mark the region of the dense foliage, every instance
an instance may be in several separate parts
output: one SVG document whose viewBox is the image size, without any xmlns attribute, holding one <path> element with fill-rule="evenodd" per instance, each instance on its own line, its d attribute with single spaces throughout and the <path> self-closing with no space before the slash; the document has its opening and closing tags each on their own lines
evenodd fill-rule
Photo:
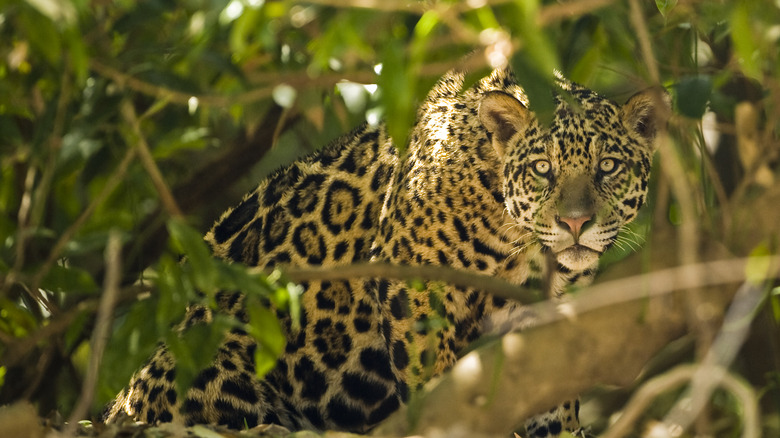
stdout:
<svg viewBox="0 0 780 438">
<path fill-rule="evenodd" d="M 780 207 L 778 187 L 780 156 L 780 4 L 777 0 L 715 1 L 506 0 L 430 1 L 313 0 L 308 2 L 248 0 L 198 0 L 94 1 L 0 0 L 0 404 L 31 399 L 43 416 L 55 410 L 69 416 L 78 400 L 87 400 L 91 416 L 119 390 L 160 340 L 169 343 L 180 363 L 180 384 L 208 359 L 222 331 L 235 322 L 217 320 L 211 330 L 189 331 L 183 338 L 170 333 L 189 301 L 211 301 L 219 288 L 244 290 L 254 305 L 248 330 L 259 338 L 258 370 L 267 370 L 283 346 L 276 318 L 266 304 L 297 312 L 297 288 L 278 272 L 261 274 L 213 260 L 200 237 L 225 208 L 271 170 L 321 146 L 362 121 L 384 121 L 401 149 L 418 103 L 439 75 L 456 66 L 467 65 L 476 77 L 494 66 L 511 64 L 525 86 L 533 108 L 542 119 L 550 108 L 550 81 L 554 69 L 620 102 L 638 89 L 661 83 L 673 94 L 675 113 L 661 151 L 651 202 L 624 245 L 608 256 L 611 264 L 635 248 L 650 226 L 675 232 L 682 264 L 697 261 L 699 241 L 714 239 L 736 255 L 777 253 Z M 754 324 L 766 333 L 753 337 L 746 358 L 768 350 L 760 366 L 736 367 L 761 395 L 766 430 L 778 433 L 780 301 L 768 285 Z M 739 430 L 739 409 L 726 393 L 716 393 L 715 402 L 726 420 L 711 426 L 715 434 L 729 435 Z"/>
</svg>

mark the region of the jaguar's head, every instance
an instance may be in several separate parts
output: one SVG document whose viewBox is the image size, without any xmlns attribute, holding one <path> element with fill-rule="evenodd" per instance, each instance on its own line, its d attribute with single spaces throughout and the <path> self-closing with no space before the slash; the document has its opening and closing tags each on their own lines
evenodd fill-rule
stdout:
<svg viewBox="0 0 780 438">
<path fill-rule="evenodd" d="M 491 135 L 494 148 L 503 161 L 503 189 L 506 208 L 515 221 L 531 232 L 535 239 L 555 255 L 559 264 L 572 271 L 581 271 L 593 267 L 602 253 L 615 242 L 620 228 L 635 218 L 638 210 L 645 200 L 656 134 L 666 103 L 664 94 L 653 89 L 638 93 L 621 106 L 587 89 L 571 83 L 562 83 L 566 98 L 559 96 L 553 120 L 547 127 L 539 123 L 532 112 L 514 97 L 499 91 L 488 92 L 482 99 L 479 110 L 480 121 Z"/>
</svg>

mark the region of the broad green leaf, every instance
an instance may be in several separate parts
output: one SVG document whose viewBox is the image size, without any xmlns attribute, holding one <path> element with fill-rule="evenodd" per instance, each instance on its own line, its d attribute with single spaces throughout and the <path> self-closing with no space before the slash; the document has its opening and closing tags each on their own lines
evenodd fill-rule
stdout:
<svg viewBox="0 0 780 438">
<path fill-rule="evenodd" d="M 216 315 L 211 324 L 197 324 L 190 327 L 181 334 L 173 330 L 164 340 L 169 350 L 176 359 L 176 384 L 180 393 L 184 393 L 183 389 L 188 388 L 197 374 L 212 362 L 220 344 L 224 340 L 225 332 L 234 322 L 221 315 Z"/>
<path fill-rule="evenodd" d="M 117 316 L 115 324 L 115 329 L 107 346 L 102 361 L 98 388 L 99 402 L 104 403 L 116 396 L 117 392 L 128 382 L 132 374 L 152 353 L 162 338 L 161 333 L 170 332 L 172 324 L 168 323 L 161 327 L 156 324 L 153 316 L 157 310 L 157 303 L 156 294 L 152 294 L 149 298 L 137 301 L 125 313 L 121 307 L 117 309 Z"/>
<path fill-rule="evenodd" d="M 153 152 L 153 156 L 157 159 L 169 158 L 175 156 L 175 154 L 184 150 L 199 150 L 204 148 L 207 144 L 206 139 L 210 133 L 208 128 L 204 127 L 186 127 L 183 129 L 178 129 L 171 132 L 160 140 L 155 146 Z"/>
<path fill-rule="evenodd" d="M 775 287 L 770 294 L 770 299 L 772 312 L 774 319 L 776 323 L 780 324 L 780 287 Z"/>
<path fill-rule="evenodd" d="M 658 9 L 661 14 L 666 18 L 669 13 L 677 4 L 677 0 L 656 0 L 655 2 Z"/>
<path fill-rule="evenodd" d="M 167 224 L 172 240 L 184 253 L 187 257 L 187 262 L 193 267 L 189 271 L 197 288 L 206 293 L 211 292 L 214 288 L 217 276 L 217 272 L 211 252 L 207 246 L 200 233 L 192 228 L 183 221 L 179 219 L 173 218 Z"/>
<path fill-rule="evenodd" d="M 213 260 L 218 270 L 218 277 L 217 284 L 219 289 L 226 290 L 237 290 L 249 295 L 254 295 L 260 297 L 268 297 L 275 289 L 269 284 L 264 275 L 260 274 L 251 273 L 248 267 L 242 264 L 231 264 L 218 259 Z"/>
<path fill-rule="evenodd" d="M 247 331 L 258 343 L 258 347 L 255 353 L 255 357 L 256 375 L 261 378 L 274 367 L 279 356 L 282 352 L 286 342 L 280 325 L 274 313 L 255 300 L 248 300 L 247 311 L 249 318 L 249 322 L 247 325 Z"/>
<path fill-rule="evenodd" d="M 752 250 L 745 269 L 746 280 L 758 286 L 760 286 L 772 273 L 772 269 L 777 270 L 777 267 L 771 265 L 772 258 L 771 260 L 772 253 L 769 247 L 766 243 L 761 243 Z"/>
<path fill-rule="evenodd" d="M 81 336 L 87 327 L 87 323 L 92 321 L 88 312 L 82 311 L 77 314 L 66 330 L 64 337 L 66 350 L 70 351 L 76 347 L 76 342 L 81 341 Z"/>
<path fill-rule="evenodd" d="M 429 303 L 430 307 L 438 316 L 443 318 L 446 317 L 446 311 L 444 303 L 440 295 L 437 291 L 429 290 L 428 297 L 429 295 Z"/>
<path fill-rule="evenodd" d="M 58 66 L 62 56 L 62 42 L 61 37 L 54 24 L 49 18 L 31 10 L 24 9 L 19 17 L 20 21 L 25 29 L 25 34 L 34 49 L 46 59 L 50 66 Z"/>
<path fill-rule="evenodd" d="M 37 328 L 38 324 L 34 317 L 27 308 L 4 298 L 0 298 L 0 331 L 5 333 L 14 337 L 23 337 Z"/>
<path fill-rule="evenodd" d="M 551 70 L 545 74 L 537 68 L 531 59 L 520 54 L 514 58 L 512 64 L 513 68 L 520 81 L 529 100 L 529 105 L 538 121 L 544 125 L 549 125 L 553 119 L 555 106 L 554 96 L 556 89 L 553 85 L 552 79 L 553 71 Z"/>
<path fill-rule="evenodd" d="M 750 2 L 737 2 L 731 16 L 731 37 L 740 66 L 745 74 L 754 78 L 760 79 L 762 75 L 760 65 L 761 58 L 759 49 L 758 42 L 753 31 L 753 20 L 750 15 Z"/>
<path fill-rule="evenodd" d="M 413 124 L 415 115 L 414 94 L 414 86 L 410 76 L 409 65 L 405 55 L 403 45 L 396 41 L 390 41 L 385 47 L 382 59 L 382 70 L 379 77 L 379 85 L 381 89 L 380 101 L 384 107 L 387 129 L 389 134 L 397 148 L 402 151 L 406 149 L 409 130 Z"/>
<path fill-rule="evenodd" d="M 43 289 L 54 291 L 61 291 L 65 293 L 74 293 L 83 294 L 94 293 L 100 290 L 91 275 L 85 270 L 72 266 L 66 267 L 59 265 L 54 265 L 40 283 Z"/>
<path fill-rule="evenodd" d="M 703 75 L 687 77 L 679 81 L 675 88 L 676 90 L 676 102 L 678 110 L 682 115 L 692 118 L 697 119 L 701 118 L 706 111 L 710 96 L 712 92 L 712 81 L 711 77 Z"/>
<path fill-rule="evenodd" d="M 183 266 L 169 255 L 164 254 L 158 263 L 156 283 L 158 289 L 157 294 L 158 303 L 156 307 L 155 318 L 158 327 L 165 327 L 178 322 L 184 314 L 185 308 L 189 300 L 194 299 L 195 294 L 192 285 L 187 281 L 188 277 L 183 271 Z"/>
</svg>

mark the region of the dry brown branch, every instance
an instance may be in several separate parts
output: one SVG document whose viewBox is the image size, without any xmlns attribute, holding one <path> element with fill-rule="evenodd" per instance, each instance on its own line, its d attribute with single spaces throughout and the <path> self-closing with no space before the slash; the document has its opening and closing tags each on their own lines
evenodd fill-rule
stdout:
<svg viewBox="0 0 780 438">
<path fill-rule="evenodd" d="M 78 403 L 72 412 L 65 435 L 72 435 L 80 420 L 85 418 L 93 402 L 101 360 L 109 338 L 113 311 L 119 295 L 119 287 L 121 279 L 121 242 L 119 232 L 113 229 L 109 235 L 108 241 L 105 253 L 105 260 L 107 269 L 104 288 L 98 307 L 95 328 L 92 333 L 90 358 L 85 378 L 82 385 Z"/>
<path fill-rule="evenodd" d="M 225 107 L 236 105 L 244 105 L 270 98 L 276 85 L 283 83 L 298 88 L 308 88 L 320 86 L 332 86 L 342 81 L 347 80 L 360 83 L 372 83 L 376 81 L 376 74 L 370 70 L 344 73 L 328 74 L 313 78 L 308 73 L 288 74 L 282 75 L 277 72 L 265 74 L 259 73 L 251 74 L 253 81 L 266 83 L 266 84 L 235 95 L 206 94 L 188 93 L 152 84 L 115 69 L 98 61 L 92 60 L 90 64 L 93 69 L 101 75 L 111 79 L 118 85 L 146 95 L 152 96 L 163 101 L 172 102 L 181 105 L 187 105 L 193 97 L 197 99 L 200 106 Z"/>
<path fill-rule="evenodd" d="M 647 71 L 653 84 L 660 84 L 660 75 L 657 61 L 653 53 L 650 35 L 645 22 L 645 18 L 643 17 L 640 5 L 638 0 L 629 0 L 630 8 L 630 19 L 632 24 L 637 32 L 637 36 L 641 51 L 643 60 L 645 62 Z"/>
<path fill-rule="evenodd" d="M 24 266 L 25 260 L 25 256 L 26 242 L 31 229 L 29 221 L 33 201 L 33 192 L 35 184 L 36 171 L 34 167 L 30 166 L 27 170 L 26 176 L 24 182 L 24 190 L 21 197 L 20 207 L 17 212 L 17 219 L 18 227 L 16 235 L 15 252 L 15 258 L 14 263 L 9 272 L 5 275 L 2 286 L 2 294 L 4 297 L 9 289 L 15 284 L 20 284 L 21 272 Z M 34 300 L 39 303 L 48 311 L 53 314 L 56 313 L 56 307 L 39 289 L 26 287 L 23 286 L 24 290 Z"/>
<path fill-rule="evenodd" d="M 635 393 L 616 422 L 603 434 L 601 438 L 621 438 L 630 432 L 640 429 L 636 423 L 640 416 L 646 409 L 659 395 L 676 388 L 693 379 L 696 374 L 700 372 L 701 367 L 693 365 L 683 365 L 648 381 Z M 758 438 L 760 423 L 755 393 L 751 387 L 729 373 L 724 369 L 717 369 L 722 376 L 718 383 L 737 397 L 741 404 L 744 420 L 743 438 Z M 657 425 L 665 428 L 664 432 L 671 436 L 677 436 L 686 429 L 672 428 L 668 426 Z"/>
<path fill-rule="evenodd" d="M 37 289 L 42 280 L 50 270 L 59 257 L 66 246 L 92 215 L 96 208 L 103 203 L 119 184 L 123 179 L 136 153 L 136 148 L 129 148 L 122 160 L 103 186 L 101 190 L 98 194 L 87 206 L 79 216 L 60 236 L 52 248 L 47 259 L 35 275 L 32 281 L 33 288 Z"/>
<path fill-rule="evenodd" d="M 389 434 L 425 433 L 434 430 L 444 431 L 456 428 L 487 433 L 504 433 L 518 426 L 520 420 L 542 411 L 599 383 L 624 385 L 635 379 L 646 362 L 668 343 L 686 333 L 688 327 L 684 293 L 667 294 L 688 287 L 701 287 L 696 278 L 702 278 L 710 285 L 744 280 L 746 259 L 713 262 L 675 268 L 638 277 L 603 284 L 589 291 L 578 294 L 569 302 L 563 305 L 545 302 L 531 306 L 543 325 L 518 334 L 511 334 L 488 346 L 468 354 L 445 376 L 428 387 L 421 403 L 415 405 L 415 411 L 405 409 L 387 422 L 378 432 Z M 721 314 L 731 300 L 732 291 L 711 287 L 702 297 L 701 305 L 707 306 L 713 316 Z M 780 258 L 774 257 L 767 260 L 775 271 L 780 267 Z"/>
<path fill-rule="evenodd" d="M 136 137 L 136 148 L 142 163 L 157 190 L 163 205 L 171 217 L 181 217 L 183 214 L 171 192 L 149 149 L 149 147 L 142 132 L 138 118 L 132 105 L 128 100 L 124 100 L 121 106 L 121 112 L 126 121 L 131 127 Z"/>
<path fill-rule="evenodd" d="M 11 338 L 10 342 L 5 342 L 5 349 L 1 358 L 4 365 L 8 368 L 15 367 L 44 342 L 50 339 L 60 337 L 81 314 L 95 312 L 98 307 L 98 301 L 94 299 L 88 299 L 67 311 L 60 312 L 57 316 L 50 319 L 48 323 L 42 326 L 24 338 Z M 130 286 L 122 289 L 120 301 L 125 302 L 136 300 L 139 295 L 151 292 L 147 286 Z"/>
<path fill-rule="evenodd" d="M 539 303 L 534 309 L 539 324 L 551 323 L 576 315 L 597 310 L 603 307 L 659 296 L 676 291 L 700 287 L 704 288 L 743 281 L 745 277 L 745 267 L 747 263 L 764 263 L 775 268 L 775 272 L 769 273 L 767 278 L 773 278 L 780 267 L 780 256 L 720 260 L 675 267 L 597 284 L 562 304 L 551 302 Z M 458 286 L 476 288 L 503 298 L 512 299 L 524 304 L 538 302 L 542 299 L 536 291 L 509 283 L 501 279 L 471 272 L 436 266 L 402 266 L 384 263 L 365 263 L 335 267 L 280 268 L 288 279 L 294 282 L 347 280 L 357 278 L 383 278 L 403 280 L 421 280 L 440 281 Z"/>
<path fill-rule="evenodd" d="M 687 430 L 693 421 L 697 417 L 709 400 L 713 391 L 726 377 L 726 371 L 733 361 L 748 335 L 753 317 L 765 296 L 764 289 L 747 281 L 738 291 L 729 309 L 720 332 L 702 360 L 701 364 L 691 378 L 691 386 L 687 394 L 680 398 L 666 417 L 664 422 L 668 430 Z"/>
<path fill-rule="evenodd" d="M 287 278 L 293 282 L 346 280 L 357 278 L 377 278 L 394 279 L 410 281 L 417 280 L 426 280 L 439 281 L 458 286 L 488 291 L 497 296 L 515 300 L 521 303 L 531 303 L 540 301 L 543 297 L 538 291 L 522 286 L 515 285 L 498 278 L 466 271 L 461 271 L 450 268 L 437 266 L 402 266 L 385 263 L 363 263 L 336 267 L 309 267 L 301 268 L 295 267 L 281 268 Z"/>
<path fill-rule="evenodd" d="M 541 9 L 537 19 L 540 26 L 546 26 L 558 21 L 583 15 L 612 4 L 615 0 L 575 0 L 563 3 L 551 4 L 546 6 Z"/>
</svg>

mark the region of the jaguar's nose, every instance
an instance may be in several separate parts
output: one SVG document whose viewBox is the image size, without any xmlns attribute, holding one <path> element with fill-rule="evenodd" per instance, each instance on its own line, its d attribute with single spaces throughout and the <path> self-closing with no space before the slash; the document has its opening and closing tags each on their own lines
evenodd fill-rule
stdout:
<svg viewBox="0 0 780 438">
<path fill-rule="evenodd" d="M 574 238 L 575 242 L 577 242 L 582 230 L 587 223 L 592 220 L 593 216 L 591 215 L 585 215 L 577 217 L 557 217 L 556 219 L 558 224 L 563 228 L 570 232 Z"/>
</svg>

